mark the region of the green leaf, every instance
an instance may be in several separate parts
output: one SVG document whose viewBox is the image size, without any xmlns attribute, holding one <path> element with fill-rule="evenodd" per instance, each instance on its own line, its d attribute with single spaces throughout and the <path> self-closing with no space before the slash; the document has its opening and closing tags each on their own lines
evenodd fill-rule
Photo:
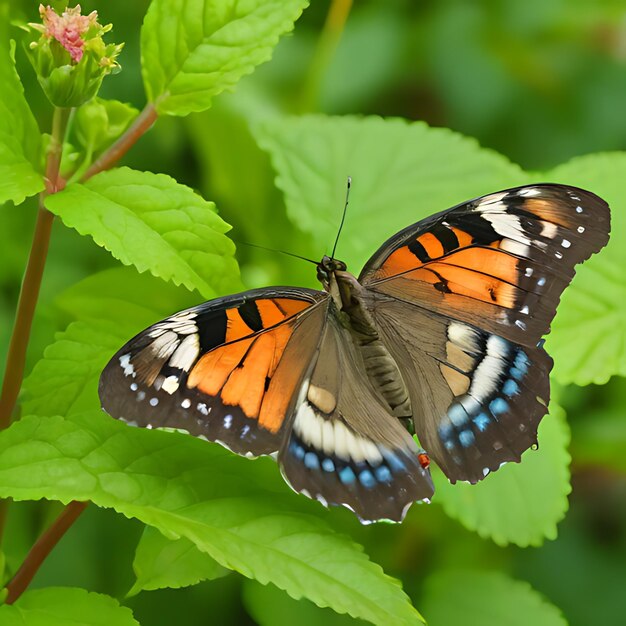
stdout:
<svg viewBox="0 0 626 626">
<path fill-rule="evenodd" d="M 202 300 L 200 295 L 156 278 L 149 274 L 140 274 L 131 267 L 117 267 L 93 274 L 73 285 L 56 297 L 56 304 L 73 317 L 84 321 L 90 319 L 100 320 L 104 318 L 117 320 L 135 329 L 139 330 L 159 319 L 173 314 L 183 309 L 197 305 Z"/>
<path fill-rule="evenodd" d="M 71 287 L 58 297 L 61 307 L 80 320 L 69 325 L 65 331 L 57 335 L 56 341 L 45 349 L 43 358 L 37 363 L 24 383 L 23 412 L 40 416 L 67 415 L 99 407 L 97 388 L 100 373 L 113 354 L 128 340 L 149 325 L 177 311 L 198 304 L 198 296 L 145 274 L 141 275 L 130 268 L 113 268 L 93 275 Z"/>
<path fill-rule="evenodd" d="M 26 197 L 36 194 L 44 188 L 43 177 L 36 170 L 40 155 L 40 133 L 34 117 L 25 99 L 21 82 L 15 68 L 13 42 L 9 51 L 4 40 L 0 40 L 0 83 L 2 87 L 2 98 L 0 98 L 0 204 L 9 201 L 19 205 Z"/>
<path fill-rule="evenodd" d="M 623 208 L 626 204 L 626 191 L 623 182 L 626 177 L 626 153 L 591 155 L 575 159 L 547 173 L 550 180 L 586 188 L 604 198 L 611 206 L 611 238 L 606 248 L 579 267 L 571 286 L 565 291 L 546 346 L 555 361 L 554 375 L 559 382 L 583 385 L 591 383 L 605 384 L 612 375 L 626 376 L 626 276 L 626 213 Z"/>
<path fill-rule="evenodd" d="M 77 588 L 62 587 L 40 589 L 27 591 L 12 605 L 0 605 L 0 626 L 139 626 L 130 609 L 120 606 L 118 602 L 111 597 Z"/>
<path fill-rule="evenodd" d="M 71 184 L 63 191 L 46 198 L 46 208 L 61 217 L 66 225 L 75 228 L 81 235 L 90 235 L 97 244 L 105 248 L 125 265 L 134 265 L 140 273 L 148 270 L 155 276 L 183 285 L 191 290 L 196 289 L 207 299 L 239 287 L 237 262 L 233 258 L 235 246 L 224 234 L 231 228 L 216 214 L 214 204 L 203 199 L 191 189 L 178 183 L 169 176 L 120 168 L 98 174 L 84 184 Z"/>
<path fill-rule="evenodd" d="M 284 192 L 289 216 L 299 228 L 312 234 L 316 249 L 298 252 L 314 254 L 318 259 L 324 252 L 330 253 L 340 220 L 344 203 L 347 175 L 352 176 L 352 188 L 346 222 L 338 247 L 338 256 L 349 263 L 355 273 L 389 236 L 424 217 L 478 195 L 527 182 L 529 177 L 502 156 L 479 147 L 476 142 L 446 129 L 433 129 L 423 123 L 392 119 L 318 116 L 314 115 L 270 121 L 257 125 L 254 132 L 261 146 L 269 151 L 277 175 L 276 184 Z"/>
<path fill-rule="evenodd" d="M 433 501 L 441 503 L 447 514 L 458 520 L 467 528 L 486 538 L 490 538 L 499 545 L 516 544 L 523 547 L 541 545 L 545 539 L 555 539 L 557 535 L 557 524 L 564 516 L 568 508 L 567 496 L 571 492 L 569 467 L 570 457 L 567 450 L 569 442 L 569 431 L 562 409 L 552 404 L 550 413 L 541 422 L 538 435 L 539 451 L 528 450 L 523 456 L 521 463 L 509 463 L 476 485 L 461 483 L 451 485 L 439 471 L 434 476 L 436 489 Z"/>
<path fill-rule="evenodd" d="M 89 500 L 155 527 L 172 539 L 185 537 L 223 566 L 266 584 L 271 582 L 297 599 L 305 597 L 317 604 L 379 624 L 420 624 L 421 619 L 396 580 L 389 577 L 350 539 L 334 532 L 323 519 L 308 512 L 321 513 L 318 504 L 289 493 L 284 485 L 273 487 L 277 471 L 271 459 L 251 461 L 238 457 L 215 445 L 178 433 L 133 429 L 96 411 L 69 419 L 25 417 L 0 434 L 0 497 L 11 497 L 17 500 L 46 498 L 68 502 L 72 500 Z"/>
<path fill-rule="evenodd" d="M 99 376 L 107 362 L 119 348 L 135 334 L 128 325 L 118 323 L 108 320 L 100 320 L 87 323 L 82 321 L 71 323 L 64 332 L 57 334 L 56 341 L 45 349 L 43 358 L 37 362 L 31 373 L 24 382 L 23 412 L 40 416 L 69 415 L 86 410 L 99 408 L 99 402 L 96 390 Z"/>
<path fill-rule="evenodd" d="M 181 0 L 153 0 L 144 21 L 141 39 L 143 77 L 149 101 L 156 103 L 157 109 L 161 114 L 184 115 L 210 108 L 212 98 L 226 89 L 233 87 L 241 77 L 252 72 L 256 66 L 270 59 L 280 36 L 293 29 L 294 23 L 308 4 L 308 0 L 248 0 L 242 3 L 235 0 L 198 0 L 192 3 Z"/>
<path fill-rule="evenodd" d="M 356 620 L 346 615 L 340 615 L 327 609 L 323 609 L 304 599 L 297 601 L 291 598 L 272 585 L 262 585 L 254 581 L 246 581 L 243 588 L 243 600 L 247 611 L 259 626 L 291 626 L 296 623 L 300 626 L 318 626 L 322 623 L 326 626 L 356 626 L 366 623 L 361 620 Z"/>
<path fill-rule="evenodd" d="M 170 540 L 153 527 L 146 527 L 137 547 L 133 567 L 137 580 L 127 595 L 135 595 L 143 590 L 153 590 L 165 588 L 180 588 L 196 584 L 204 580 L 211 580 L 222 577 L 229 573 L 228 569 L 224 568 L 207 554 L 198 550 L 194 543 L 185 538 Z"/>
<path fill-rule="evenodd" d="M 525 626 L 529 624 L 535 626 L 568 626 L 566 621 L 558 608 L 548 602 L 526 582 L 513 580 L 500 572 L 471 571 L 444 571 L 434 574 L 427 580 L 423 597 L 425 606 L 424 613 L 430 626 L 449 626 L 462 624 L 466 626 Z"/>
</svg>

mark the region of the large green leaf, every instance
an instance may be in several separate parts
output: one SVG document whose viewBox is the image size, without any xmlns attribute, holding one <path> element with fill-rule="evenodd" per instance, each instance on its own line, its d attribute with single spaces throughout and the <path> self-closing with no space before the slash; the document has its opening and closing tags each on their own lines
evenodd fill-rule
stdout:
<svg viewBox="0 0 626 626">
<path fill-rule="evenodd" d="M 509 463 L 477 485 L 458 483 L 451 485 L 439 471 L 435 475 L 436 490 L 433 502 L 440 502 L 448 514 L 483 537 L 490 538 L 501 546 L 512 543 L 522 546 L 541 545 L 545 538 L 555 539 L 557 535 L 557 524 L 564 516 L 568 507 L 567 495 L 571 492 L 569 467 L 570 457 L 567 450 L 569 442 L 569 430 L 562 410 L 552 403 L 550 414 L 542 420 L 539 430 L 539 451 L 528 450 L 523 456 L 521 463 Z"/>
<path fill-rule="evenodd" d="M 289 216 L 299 228 L 312 234 L 316 249 L 304 251 L 319 257 L 330 252 L 340 220 L 344 202 L 347 175 L 352 177 L 352 189 L 346 222 L 338 248 L 338 256 L 350 264 L 356 273 L 387 237 L 422 218 L 478 195 L 527 182 L 529 177 L 502 156 L 480 147 L 475 141 L 448 130 L 431 128 L 420 122 L 410 123 L 399 119 L 305 116 L 264 122 L 256 126 L 254 131 L 261 146 L 268 150 L 277 173 L 276 184 L 284 192 Z"/>
<path fill-rule="evenodd" d="M 348 538 L 334 532 L 317 514 L 321 512 L 318 504 L 290 494 L 278 478 L 275 464 L 269 459 L 252 462 L 231 454 L 218 446 L 182 434 L 133 429 L 96 411 L 67 420 L 59 417 L 25 417 L 0 434 L 0 497 L 22 499 L 90 500 L 100 506 L 110 507 L 155 527 L 172 539 L 185 537 L 224 566 L 265 584 L 272 583 L 297 599 L 305 597 L 320 605 L 380 624 L 421 624 L 419 613 L 411 606 L 397 581 L 389 577 Z"/>
<path fill-rule="evenodd" d="M 190 290 L 197 289 L 206 299 L 239 287 L 237 264 L 233 257 L 235 246 L 224 234 L 231 228 L 216 214 L 214 204 L 203 199 L 191 189 L 178 183 L 169 176 L 121 168 L 98 174 L 84 184 L 71 184 L 63 191 L 46 198 L 46 207 L 61 217 L 65 224 L 76 229 L 80 234 L 90 235 L 97 244 L 107 249 L 124 264 L 133 265 L 141 272 L 148 270 L 155 276 L 186 286 Z"/>
<path fill-rule="evenodd" d="M 526 626 L 530 624 L 534 626 L 568 626 L 559 609 L 549 603 L 526 582 L 516 581 L 499 572 L 474 571 L 444 571 L 434 574 L 427 580 L 423 596 L 425 608 L 424 613 L 430 626 Z"/>
<path fill-rule="evenodd" d="M 20 203 L 28 196 L 34 195 L 44 188 L 43 177 L 35 170 L 40 156 L 40 133 L 34 117 L 25 99 L 21 82 L 15 68 L 13 56 L 2 36 L 0 40 L 0 83 L 2 87 L 2 96 L 0 100 L 0 204 L 10 200 L 16 204 Z M 0 17 L 3 10 L 0 6 Z"/>
<path fill-rule="evenodd" d="M 575 159 L 549 172 L 546 176 L 551 180 L 586 188 L 603 197 L 611 207 L 611 237 L 608 246 L 579 268 L 571 286 L 565 290 L 558 313 L 547 341 L 547 348 L 555 360 L 554 376 L 563 384 L 572 383 L 583 385 L 591 383 L 603 384 L 613 375 L 626 376 L 626 274 L 626 192 L 624 185 L 626 177 L 626 153 L 591 155 Z"/>
<path fill-rule="evenodd" d="M 178 588 L 193 585 L 204 580 L 212 580 L 225 575 L 229 572 L 206 553 L 199 550 L 192 541 L 186 538 L 181 538 L 173 540 L 167 538 L 155 528 L 149 526 L 145 528 L 137 548 L 133 565 L 133 569 L 136 575 L 136 581 L 128 595 L 134 595 L 143 590 L 153 590 L 165 588 Z"/>
<path fill-rule="evenodd" d="M 90 592 L 79 588 L 60 587 L 39 589 L 25 592 L 14 605 L 0 605 L 0 626 L 139 626 L 130 609 L 120 606 L 117 601 L 108 596 Z"/>
<path fill-rule="evenodd" d="M 197 0 L 190 2 L 183 0 L 153 0 L 144 21 L 141 40 L 143 77 L 149 101 L 155 102 L 159 113 L 178 115 L 201 111 L 210 107 L 212 98 L 226 89 L 233 87 L 243 75 L 251 73 L 256 66 L 270 59 L 273 49 L 281 35 L 293 29 L 294 23 L 308 4 L 308 0 Z"/>
</svg>

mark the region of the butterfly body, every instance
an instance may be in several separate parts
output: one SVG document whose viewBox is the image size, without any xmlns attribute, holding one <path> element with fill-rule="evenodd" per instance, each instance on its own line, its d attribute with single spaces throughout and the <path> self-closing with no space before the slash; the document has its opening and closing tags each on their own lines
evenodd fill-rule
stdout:
<svg viewBox="0 0 626 626">
<path fill-rule="evenodd" d="M 244 456 L 276 456 L 285 480 L 296 490 L 325 504 L 341 504 L 353 510 L 362 521 L 401 520 L 413 502 L 430 499 L 434 491 L 428 467 L 432 457 L 450 480 L 479 481 L 508 461 L 519 461 L 523 452 L 536 443 L 538 424 L 547 411 L 551 360 L 541 345 L 562 291 L 574 275 L 574 266 L 607 244 L 610 225 L 608 205 L 594 194 L 573 187 L 545 184 L 510 189 L 478 198 L 411 225 L 385 242 L 356 277 L 347 271 L 345 263 L 326 255 L 316 266 L 324 291 L 290 287 L 258 289 L 215 300 L 171 316 L 145 330 L 118 351 L 104 370 L 100 382 L 100 398 L 106 412 L 137 426 L 170 426 L 219 443 Z"/>
</svg>

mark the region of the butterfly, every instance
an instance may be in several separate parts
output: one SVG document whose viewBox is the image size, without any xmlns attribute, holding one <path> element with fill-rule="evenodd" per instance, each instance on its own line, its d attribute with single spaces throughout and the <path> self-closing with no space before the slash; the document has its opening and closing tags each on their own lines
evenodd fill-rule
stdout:
<svg viewBox="0 0 626 626">
<path fill-rule="evenodd" d="M 100 377 L 99 392 L 103 409 L 112 416 L 137 426 L 176 428 L 220 444 L 243 456 L 271 455 L 277 460 L 284 478 L 294 490 L 328 505 L 344 505 L 365 522 L 384 520 L 401 521 L 414 501 L 429 501 L 434 492 L 429 467 L 431 457 L 450 481 L 478 482 L 537 443 L 537 428 L 549 404 L 549 375 L 553 362 L 542 346 L 561 294 L 574 275 L 574 267 L 607 244 L 611 219 L 607 203 L 589 191 L 557 184 L 534 184 L 485 195 L 421 220 L 391 237 L 372 256 L 356 279 L 342 261 L 326 255 L 316 265 L 323 291 L 294 287 L 268 287 L 219 298 L 172 315 L 136 335 L 113 356 Z"/>
</svg>

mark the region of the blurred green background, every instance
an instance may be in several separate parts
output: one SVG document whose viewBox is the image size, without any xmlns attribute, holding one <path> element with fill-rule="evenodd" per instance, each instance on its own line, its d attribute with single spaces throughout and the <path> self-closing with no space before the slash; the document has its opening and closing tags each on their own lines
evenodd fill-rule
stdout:
<svg viewBox="0 0 626 626">
<path fill-rule="evenodd" d="M 281 113 L 371 114 L 402 117 L 452 129 L 475 138 L 531 171 L 551 167 L 572 157 L 593 152 L 626 149 L 626 2 L 615 0 L 525 0 L 354 2 L 338 45 L 327 64 L 316 52 L 330 3 L 325 0 L 314 0 L 291 34 L 280 42 L 272 61 L 241 81 L 234 93 L 217 97 L 210 111 L 184 119 L 164 118 L 128 154 L 125 164 L 172 175 L 216 202 L 223 217 L 234 226 L 233 239 L 263 245 L 281 245 L 295 252 L 308 252 L 309 244 L 289 221 L 266 154 L 257 147 L 248 128 L 253 121 Z M 625 624 L 626 618 L 626 385 L 623 379 L 613 379 L 605 386 L 568 389 L 561 397 L 572 429 L 573 485 L 568 516 L 559 526 L 559 537 L 539 548 L 502 548 L 469 532 L 445 516 L 440 507 L 428 507 L 401 527 L 382 527 L 355 537 L 388 573 L 399 577 L 419 609 L 425 573 L 444 566 L 498 569 L 528 582 L 562 610 L 572 626 Z M 34 586 L 70 584 L 123 597 L 132 584 L 131 562 L 142 525 L 91 506 L 40 570 Z M 277 594 L 271 611 L 259 611 L 256 586 L 234 574 L 189 589 L 145 592 L 128 601 L 141 624 L 290 624 L 289 607 L 280 608 L 284 596 Z M 116 265 L 107 253 L 56 221 L 28 358 L 29 370 L 58 332 L 71 320 L 54 300 L 64 289 L 97 270 Z M 36 201 L 32 199 L 18 211 L 0 208 L 0 376 L 34 221 Z M 139 28 L 148 0 L 129 2 L 82 2 L 84 12 L 98 8 L 102 23 L 114 23 L 114 41 L 126 41 L 120 74 L 106 81 L 101 95 L 129 102 L 141 109 L 145 102 L 139 68 Z M 273 283 L 315 285 L 309 267 L 293 259 L 241 246 L 238 256 L 247 287 Z M 61 505 L 30 503 L 13 506 L 10 519 L 11 557 L 22 556 Z M 45 131 L 49 128 L 50 110 L 22 53 L 17 55 L 29 101 Z M 13 10 L 29 22 L 37 18 L 37 2 L 13 0 Z M 319 623 L 319 613 L 312 613 L 311 623 Z"/>
</svg>

